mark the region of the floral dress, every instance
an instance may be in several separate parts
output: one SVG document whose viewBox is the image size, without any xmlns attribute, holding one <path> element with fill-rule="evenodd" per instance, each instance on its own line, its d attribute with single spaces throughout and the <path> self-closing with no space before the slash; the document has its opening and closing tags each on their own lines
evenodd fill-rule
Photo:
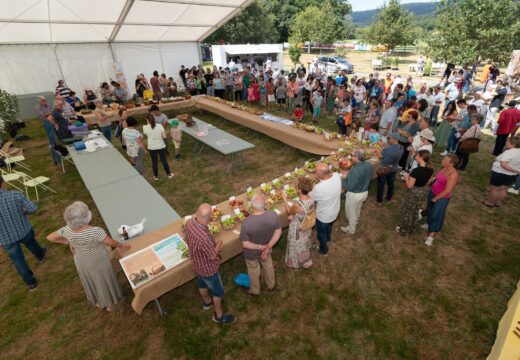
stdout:
<svg viewBox="0 0 520 360">
<path fill-rule="evenodd" d="M 296 213 L 289 225 L 287 246 L 285 262 L 287 266 L 293 268 L 308 267 L 313 264 L 310 255 L 311 241 L 311 230 L 301 230 L 300 226 L 306 214 L 300 214 Z M 314 200 L 311 198 L 300 201 L 299 204 L 304 207 L 306 212 L 308 212 L 314 209 Z"/>
</svg>

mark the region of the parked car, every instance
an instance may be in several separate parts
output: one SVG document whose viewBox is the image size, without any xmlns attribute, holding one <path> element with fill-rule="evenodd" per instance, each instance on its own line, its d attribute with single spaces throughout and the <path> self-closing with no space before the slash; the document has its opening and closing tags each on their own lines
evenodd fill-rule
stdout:
<svg viewBox="0 0 520 360">
<path fill-rule="evenodd" d="M 318 62 L 319 66 L 327 70 L 327 72 L 332 72 L 344 70 L 349 74 L 354 72 L 354 68 L 353 64 L 346 59 L 338 56 L 322 56 L 318 58 Z"/>
</svg>

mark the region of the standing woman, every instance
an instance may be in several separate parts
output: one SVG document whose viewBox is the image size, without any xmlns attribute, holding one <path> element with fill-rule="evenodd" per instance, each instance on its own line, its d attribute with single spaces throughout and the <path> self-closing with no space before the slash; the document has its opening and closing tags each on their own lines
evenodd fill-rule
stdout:
<svg viewBox="0 0 520 360">
<path fill-rule="evenodd" d="M 471 127 L 465 131 L 458 141 L 458 147 L 457 145 L 456 155 L 459 157 L 460 161 L 457 167 L 460 171 L 464 172 L 469 162 L 469 157 L 471 153 L 464 151 L 464 149 L 460 149 L 460 144 L 466 140 L 474 138 L 479 139 L 481 130 L 479 123 L 483 120 L 483 116 L 479 113 L 475 113 L 471 115 Z"/>
<path fill-rule="evenodd" d="M 122 136 L 122 132 L 127 126 L 127 125 L 126 121 L 128 117 L 128 113 L 126 108 L 121 108 L 118 113 L 120 119 L 118 125 L 116 129 L 115 134 L 116 137 L 120 137 L 121 143 L 122 148 L 126 150 L 126 146 L 124 138 Z"/>
<path fill-rule="evenodd" d="M 113 113 L 110 113 L 104 110 L 103 106 L 103 102 L 100 100 L 96 100 L 95 103 L 96 107 L 94 111 L 99 129 L 109 142 L 111 142 L 112 136 L 112 127 Z"/>
<path fill-rule="evenodd" d="M 380 111 L 379 104 L 377 100 L 378 99 L 371 99 L 369 104 L 369 108 L 366 114 L 365 122 L 364 126 L 367 133 L 373 125 L 378 127 L 380 119 Z"/>
<path fill-rule="evenodd" d="M 147 115 L 147 125 L 143 125 L 143 133 L 148 137 L 147 145 L 152 161 L 152 165 L 154 177 L 154 180 L 158 180 L 158 155 L 160 158 L 164 169 L 170 180 L 175 175 L 170 170 L 167 158 L 167 148 L 164 140 L 167 138 L 166 132 L 161 124 L 156 124 L 154 116 L 151 113 Z"/>
<path fill-rule="evenodd" d="M 503 200 L 507 195 L 508 187 L 514 182 L 517 177 L 520 177 L 520 136 L 514 136 L 509 138 L 506 144 L 505 151 L 501 154 L 497 156 L 493 164 L 490 182 L 488 198 L 484 203 L 485 206 L 490 207 L 500 207 Z"/>
<path fill-rule="evenodd" d="M 328 114 L 332 113 L 334 109 L 336 104 L 336 100 L 337 90 L 335 82 L 334 82 L 329 79 L 328 82 L 328 86 L 326 104 L 326 109 Z M 342 102 L 342 99 L 340 99 L 340 106 Z"/>
<path fill-rule="evenodd" d="M 428 195 L 427 206 L 427 223 L 428 235 L 425 242 L 426 246 L 431 246 L 437 234 L 439 233 L 443 226 L 446 210 L 452 195 L 452 193 L 459 180 L 459 176 L 455 167 L 459 161 L 458 157 L 454 154 L 449 154 L 442 159 L 442 168 L 437 174 L 434 182 Z"/>
<path fill-rule="evenodd" d="M 353 87 L 354 95 L 357 105 L 357 107 L 360 112 L 364 109 L 363 102 L 365 98 L 366 94 L 366 89 L 364 85 L 363 84 L 361 79 L 358 79 Z"/>
<path fill-rule="evenodd" d="M 144 91 L 148 89 L 148 83 L 145 81 L 144 76 L 145 75 L 141 74 L 139 75 L 138 75 L 135 81 L 135 87 L 137 96 L 142 100 L 144 97 Z"/>
<path fill-rule="evenodd" d="M 65 209 L 64 216 L 66 226 L 48 235 L 47 239 L 51 242 L 69 245 L 73 254 L 76 267 L 79 276 L 88 300 L 100 309 L 112 310 L 114 306 L 122 300 L 122 293 L 106 247 L 113 247 L 125 250 L 129 249 L 130 245 L 121 243 L 109 237 L 103 229 L 89 225 L 92 215 L 86 204 L 80 201 L 76 201 Z"/>
<path fill-rule="evenodd" d="M 427 196 L 428 189 L 427 185 L 433 174 L 433 169 L 429 166 L 430 152 L 426 150 L 420 150 L 415 155 L 415 161 L 418 166 L 409 173 L 404 176 L 407 189 L 403 198 L 400 211 L 400 222 L 396 229 L 399 234 L 406 236 L 412 234 L 416 229 L 416 225 L 419 218 L 418 213 Z"/>
<path fill-rule="evenodd" d="M 234 78 L 229 70 L 226 70 L 225 75 L 225 87 L 227 95 L 227 99 L 230 101 L 234 101 Z"/>
<path fill-rule="evenodd" d="M 100 93 L 102 100 L 103 104 L 110 105 L 113 101 L 112 97 L 113 93 L 114 92 L 110 89 L 110 85 L 106 82 L 103 82 L 100 87 Z"/>
<path fill-rule="evenodd" d="M 192 96 L 197 95 L 197 81 L 194 76 L 193 73 L 190 72 L 188 76 L 187 85 L 187 89 Z"/>
<path fill-rule="evenodd" d="M 434 133 L 436 141 L 436 146 L 443 148 L 446 148 L 447 144 L 448 137 L 450 133 L 453 126 L 451 124 L 457 117 L 457 113 L 455 101 L 450 101 L 447 105 L 443 112 L 442 117 L 443 120 L 438 126 Z"/>
<path fill-rule="evenodd" d="M 302 177 L 298 179 L 297 190 L 300 200 L 296 201 L 290 206 L 285 192 L 283 192 L 283 198 L 290 223 L 288 232 L 287 247 L 285 261 L 286 265 L 291 268 L 309 268 L 313 265 L 310 253 L 311 243 L 312 245 L 311 236 L 312 229 L 306 230 L 302 230 L 300 227 L 307 213 L 314 211 L 314 201 L 309 194 L 313 188 L 313 182 L 308 178 Z"/>
<path fill-rule="evenodd" d="M 223 78 L 221 78 L 220 74 L 218 71 L 214 73 L 213 84 L 215 96 L 216 96 L 222 99 L 224 98 L 224 85 Z"/>
</svg>

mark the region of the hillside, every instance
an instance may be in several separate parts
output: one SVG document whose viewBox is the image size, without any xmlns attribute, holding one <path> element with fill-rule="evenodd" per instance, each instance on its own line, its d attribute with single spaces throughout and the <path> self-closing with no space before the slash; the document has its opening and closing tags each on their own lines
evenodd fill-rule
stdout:
<svg viewBox="0 0 520 360">
<path fill-rule="evenodd" d="M 434 11 L 437 5 L 438 4 L 432 3 L 411 3 L 407 4 L 403 4 L 401 5 L 410 11 L 417 16 L 422 18 L 427 17 L 433 17 Z M 352 17 L 353 23 L 358 26 L 367 26 L 371 24 L 375 17 L 379 9 L 372 9 L 374 10 L 358 11 L 351 13 Z"/>
</svg>

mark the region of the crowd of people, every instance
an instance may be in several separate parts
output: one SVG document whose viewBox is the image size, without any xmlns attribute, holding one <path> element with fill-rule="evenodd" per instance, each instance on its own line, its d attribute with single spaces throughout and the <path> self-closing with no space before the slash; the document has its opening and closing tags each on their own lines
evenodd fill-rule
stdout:
<svg viewBox="0 0 520 360">
<path fill-rule="evenodd" d="M 375 202 L 380 207 L 394 199 L 396 177 L 405 183 L 401 199 L 399 219 L 395 229 L 399 235 L 409 236 L 424 228 L 424 245 L 431 246 L 443 226 L 448 205 L 469 162 L 470 154 L 478 151 L 478 142 L 483 129 L 489 126 L 496 139 L 488 196 L 483 204 L 490 208 L 500 207 L 508 192 L 519 194 L 520 183 L 520 137 L 515 135 L 520 124 L 520 110 L 512 99 L 503 110 L 504 100 L 510 90 L 506 82 L 498 77 L 497 68 L 490 62 L 479 77 L 484 91 L 472 92 L 475 71 L 466 66 L 457 71 L 450 63 L 439 85 L 430 88 L 423 82 L 417 89 L 411 77 L 371 74 L 367 78 L 352 76 L 350 81 L 344 71 L 329 77 L 317 67 L 308 73 L 303 65 L 287 74 L 269 67 L 236 69 L 231 62 L 227 68 L 203 69 L 201 65 L 188 69 L 182 66 L 179 75 L 186 90 L 193 94 L 206 94 L 236 101 L 258 102 L 265 106 L 278 106 L 293 115 L 294 121 L 302 121 L 306 111 L 314 123 L 321 122 L 321 110 L 335 116 L 340 134 L 384 145 L 376 169 L 363 150 L 353 150 L 350 154 L 351 162 L 341 158 L 338 172 L 332 172 L 326 162 L 318 162 L 316 169 L 317 184 L 305 177 L 297 179 L 298 201 L 290 201 L 284 194 L 283 199 L 289 222 L 285 263 L 290 268 L 312 268 L 312 226 L 316 225 L 317 253 L 327 257 L 333 227 L 339 216 L 343 191 L 346 226 L 339 228 L 348 237 L 354 236 L 374 173 L 377 174 Z M 90 226 L 91 212 L 83 202 L 75 202 L 64 211 L 66 225 L 48 236 L 48 241 L 69 245 L 88 300 L 96 306 L 110 310 L 121 300 L 122 293 L 104 247 L 130 247 L 112 239 L 99 227 Z M 84 108 L 94 109 L 100 131 L 112 142 L 112 115 L 103 107 L 115 101 L 124 104 L 128 99 L 128 92 L 116 83 L 102 83 L 98 96 L 88 88 L 82 100 L 60 79 L 53 108 L 40 96 L 35 110 L 42 121 L 51 148 L 68 135 L 68 125 L 83 120 L 77 112 Z M 144 155 L 150 154 L 154 179 L 159 177 L 159 159 L 168 178 L 173 178 L 167 155 L 168 128 L 175 150 L 175 158 L 180 159 L 181 133 L 178 119 L 169 120 L 156 105 L 151 105 L 141 132 L 136 119 L 130 116 L 124 107 L 119 110 L 119 123 L 115 133 L 137 171 L 142 175 Z M 213 321 L 222 324 L 234 323 L 236 316 L 223 312 L 222 301 L 224 290 L 219 272 L 222 241 L 214 238 L 208 227 L 213 210 L 209 204 L 201 204 L 194 217 L 188 221 L 184 230 L 193 268 L 198 276 L 197 284 L 205 311 L 214 308 Z M 262 277 L 269 291 L 276 287 L 275 274 L 271 253 L 282 234 L 279 215 L 266 208 L 266 197 L 261 193 L 254 193 L 251 199 L 253 211 L 242 223 L 240 235 L 250 285 L 246 292 L 252 296 L 260 296 Z M 37 282 L 26 262 L 21 247 L 23 243 L 41 263 L 46 257 L 47 249 L 39 245 L 27 217 L 36 211 L 37 206 L 20 193 L 6 190 L 6 184 L 0 176 L 0 243 L 9 255 L 23 280 L 32 291 L 37 287 Z M 172 78 L 155 71 L 149 81 L 141 73 L 136 80 L 136 96 L 142 98 L 148 89 L 156 99 L 177 94 L 178 88 Z M 431 165 L 434 145 L 443 149 L 440 169 L 436 172 Z"/>
</svg>

